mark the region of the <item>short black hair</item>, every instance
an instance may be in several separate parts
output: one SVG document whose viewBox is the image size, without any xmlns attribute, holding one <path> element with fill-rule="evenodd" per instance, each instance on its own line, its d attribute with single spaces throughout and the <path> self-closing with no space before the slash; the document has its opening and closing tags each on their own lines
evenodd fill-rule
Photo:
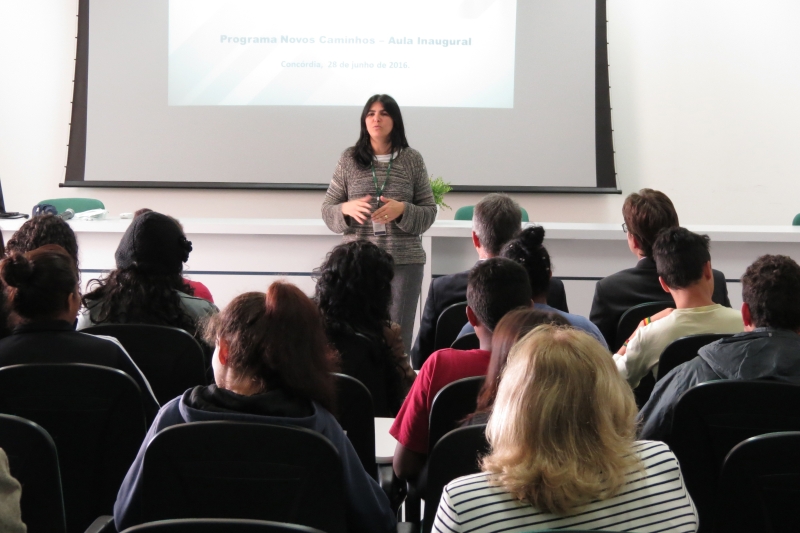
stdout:
<svg viewBox="0 0 800 533">
<path fill-rule="evenodd" d="M 760 257 L 747 268 L 742 278 L 742 291 L 743 301 L 749 305 L 752 321 L 756 327 L 769 327 L 800 332 L 800 267 L 792 258 L 782 255 L 765 255 Z"/>
<path fill-rule="evenodd" d="M 493 193 L 484 197 L 475 205 L 473 213 L 473 229 L 480 239 L 481 245 L 492 256 L 498 255 L 505 244 L 509 241 L 521 230 L 521 210 L 519 205 L 506 194 Z"/>
<path fill-rule="evenodd" d="M 506 258 L 496 257 L 479 262 L 469 273 L 467 291 L 467 302 L 469 306 L 483 325 L 492 331 L 501 318 L 508 312 L 519 307 L 527 307 L 531 305 L 532 294 L 530 282 L 527 273 L 523 267 L 514 261 Z"/>
<path fill-rule="evenodd" d="M 659 275 L 670 288 L 677 289 L 685 289 L 702 278 L 704 265 L 710 261 L 709 243 L 711 239 L 706 235 L 700 235 L 681 227 L 674 227 L 661 230 L 653 245 L 653 255 Z"/>
</svg>

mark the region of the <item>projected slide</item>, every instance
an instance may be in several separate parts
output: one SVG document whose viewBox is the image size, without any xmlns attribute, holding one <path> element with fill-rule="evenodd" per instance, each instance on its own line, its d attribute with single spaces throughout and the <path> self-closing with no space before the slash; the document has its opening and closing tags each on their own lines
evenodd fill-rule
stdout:
<svg viewBox="0 0 800 533">
<path fill-rule="evenodd" d="M 401 2 L 366 0 L 169 0 L 169 38 L 168 101 L 170 106 L 362 106 L 370 94 L 389 93 L 403 106 L 438 107 L 513 108 L 514 102 L 515 45 L 517 0 L 405 0 Z"/>
</svg>

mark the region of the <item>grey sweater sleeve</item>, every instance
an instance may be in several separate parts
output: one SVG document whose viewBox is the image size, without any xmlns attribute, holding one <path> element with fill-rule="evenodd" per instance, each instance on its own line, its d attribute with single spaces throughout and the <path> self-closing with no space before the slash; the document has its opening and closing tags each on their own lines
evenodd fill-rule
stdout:
<svg viewBox="0 0 800 533">
<path fill-rule="evenodd" d="M 348 227 L 348 221 L 342 212 L 341 208 L 341 204 L 348 201 L 348 196 L 346 186 L 346 181 L 344 175 L 344 161 L 345 155 L 343 154 L 340 158 L 334 173 L 322 205 L 322 218 L 329 229 L 335 233 L 343 233 Z"/>
<path fill-rule="evenodd" d="M 410 166 L 413 179 L 413 202 L 405 202 L 405 209 L 403 215 L 397 222 L 397 226 L 405 232 L 414 235 L 419 235 L 427 231 L 436 219 L 437 210 L 426 168 L 423 159 L 419 154 L 415 153 L 416 157 L 412 158 Z"/>
</svg>

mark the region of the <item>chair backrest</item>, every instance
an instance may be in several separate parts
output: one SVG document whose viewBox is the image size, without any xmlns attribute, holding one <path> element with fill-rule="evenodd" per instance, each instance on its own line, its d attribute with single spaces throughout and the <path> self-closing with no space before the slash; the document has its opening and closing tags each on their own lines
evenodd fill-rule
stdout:
<svg viewBox="0 0 800 533">
<path fill-rule="evenodd" d="M 57 210 L 59 214 L 63 213 L 67 209 L 72 209 L 76 213 L 97 209 L 105 209 L 104 203 L 99 200 L 90 198 L 60 198 L 56 199 L 41 200 L 37 205 L 42 205 L 46 204 L 53 205 Z"/>
<path fill-rule="evenodd" d="M 754 436 L 780 431 L 800 431 L 800 386 L 772 381 L 750 381 L 722 380 L 704 383 L 689 389 L 679 399 L 674 410 L 671 432 L 665 440 L 674 452 L 680 463 L 686 485 L 698 511 L 701 523 L 710 524 L 714 522 L 715 497 L 717 485 L 724 458 L 739 442 Z"/>
<path fill-rule="evenodd" d="M 630 308 L 622 314 L 618 323 L 615 339 L 615 347 L 609 347 L 618 350 L 622 345 L 634 332 L 642 320 L 659 312 L 667 308 L 676 305 L 671 301 L 662 301 L 660 302 L 649 302 L 640 304 Z"/>
<path fill-rule="evenodd" d="M 457 427 L 464 418 L 475 411 L 477 403 L 478 394 L 485 380 L 485 376 L 476 376 L 461 379 L 448 384 L 437 393 L 432 403 L 429 421 L 429 450 L 432 450 L 441 437 Z"/>
<path fill-rule="evenodd" d="M 798 213 L 794 218 L 792 224 L 794 226 L 800 226 L 800 213 Z"/>
<path fill-rule="evenodd" d="M 150 442 L 145 452 L 142 471 L 142 493 L 141 518 L 146 521 L 180 518 L 243 518 L 293 523 L 319 528 L 329 533 L 342 533 L 347 531 L 342 466 L 338 453 L 329 440 L 317 432 L 297 427 L 219 421 L 182 424 L 164 429 Z"/>
<path fill-rule="evenodd" d="M 459 302 L 449 306 L 442 311 L 437 320 L 436 326 L 434 346 L 434 351 L 449 347 L 457 337 L 461 330 L 467 322 L 466 308 L 467 302 Z"/>
<path fill-rule="evenodd" d="M 657 376 L 657 380 L 661 379 L 674 368 L 682 364 L 691 360 L 698 355 L 699 349 L 711 343 L 723 338 L 731 337 L 733 334 L 701 334 L 683 337 L 676 340 L 669 344 L 660 355 Z"/>
<path fill-rule="evenodd" d="M 800 486 L 800 432 L 779 432 L 753 437 L 735 446 L 725 459 L 720 477 L 718 505 L 716 516 L 715 531 L 734 533 L 748 533 L 752 532 L 779 533 L 800 531 L 800 514 L 796 511 Z"/>
<path fill-rule="evenodd" d="M 98 516 L 111 514 L 118 490 L 143 441 L 146 431 L 144 408 L 141 392 L 131 377 L 121 371 L 105 367 L 82 364 L 29 364 L 0 368 L 0 413 L 11 414 L 29 419 L 44 428 L 52 437 L 57 449 L 61 472 L 68 531 L 84 531 Z"/>
<path fill-rule="evenodd" d="M 203 348 L 188 332 L 178 328 L 158 325 L 134 324 L 103 324 L 86 328 L 81 332 L 114 337 L 120 342 L 147 379 L 158 401 L 162 405 L 181 395 L 188 389 L 198 385 L 205 385 L 207 382 Z"/>
<path fill-rule="evenodd" d="M 433 448 L 428 458 L 427 465 L 427 476 L 425 482 L 424 492 L 425 510 L 423 531 L 426 533 L 431 531 L 443 489 L 451 481 L 459 477 L 476 473 L 480 471 L 479 459 L 489 452 L 489 447 L 485 434 L 486 424 L 457 428 L 449 432 L 440 439 Z"/>
<path fill-rule="evenodd" d="M 174 519 L 147 523 L 125 529 L 122 533 L 324 533 L 317 529 L 298 525 L 268 521 L 240 519 Z"/>
<path fill-rule="evenodd" d="M 375 420 L 370 393 L 362 383 L 353 377 L 343 374 L 334 374 L 336 378 L 337 399 L 336 408 L 336 418 L 353 446 L 364 468 L 371 476 L 377 480 L 377 470 L 375 444 Z"/>
<path fill-rule="evenodd" d="M 11 415 L 2 414 L 0 418 L 0 446 L 8 457 L 11 475 L 17 479 L 22 486 L 21 508 L 23 521 L 26 525 L 28 533 L 66 533 L 65 515 L 58 458 L 55 444 L 47 431 L 37 424 L 26 419 Z"/>
<path fill-rule="evenodd" d="M 471 350 L 480 348 L 480 342 L 476 333 L 470 333 L 456 339 L 452 344 L 451 348 L 459 350 Z"/>
<path fill-rule="evenodd" d="M 468 220 L 472 220 L 474 215 L 474 205 L 460 207 L 457 211 L 454 216 L 454 220 L 460 220 L 464 221 Z M 526 210 L 522 207 L 520 208 L 521 214 L 521 222 L 529 222 L 529 216 Z"/>
<path fill-rule="evenodd" d="M 371 404 L 374 416 L 394 418 L 402 403 L 402 389 L 401 378 L 390 361 L 391 353 L 389 348 L 378 339 L 372 340 L 360 333 L 348 332 L 343 332 L 331 339 L 341 357 L 341 373 L 353 377 L 366 387 L 371 396 Z"/>
</svg>

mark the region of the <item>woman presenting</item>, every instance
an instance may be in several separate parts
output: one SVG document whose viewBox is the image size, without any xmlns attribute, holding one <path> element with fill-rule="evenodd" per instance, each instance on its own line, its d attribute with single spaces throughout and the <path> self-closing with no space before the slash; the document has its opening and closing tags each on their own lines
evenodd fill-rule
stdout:
<svg viewBox="0 0 800 533">
<path fill-rule="evenodd" d="M 395 100 L 387 95 L 375 95 L 367 101 L 361 116 L 361 133 L 355 146 L 349 148 L 341 155 L 322 206 L 322 217 L 332 231 L 343 234 L 343 242 L 365 239 L 373 242 L 391 254 L 395 264 L 392 292 L 391 319 L 401 326 L 403 342 L 406 350 L 410 348 L 417 303 L 420 294 L 425 256 L 420 237 L 432 224 L 436 216 L 436 207 L 422 156 L 408 145 L 405 135 L 401 112 Z"/>
</svg>

